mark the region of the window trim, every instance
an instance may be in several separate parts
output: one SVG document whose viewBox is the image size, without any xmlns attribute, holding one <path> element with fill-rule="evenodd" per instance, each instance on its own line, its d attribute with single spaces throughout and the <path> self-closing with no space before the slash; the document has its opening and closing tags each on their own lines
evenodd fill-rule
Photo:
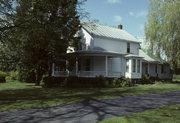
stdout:
<svg viewBox="0 0 180 123">
<path fill-rule="evenodd" d="M 135 73 L 136 73 L 136 59 L 132 59 L 132 72 Z"/>
<path fill-rule="evenodd" d="M 127 42 L 127 53 L 130 53 L 130 42 Z"/>
</svg>

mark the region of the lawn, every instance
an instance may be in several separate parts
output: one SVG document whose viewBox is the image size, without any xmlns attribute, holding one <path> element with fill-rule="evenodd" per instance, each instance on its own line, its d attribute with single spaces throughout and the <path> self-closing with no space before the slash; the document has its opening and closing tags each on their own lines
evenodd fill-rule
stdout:
<svg viewBox="0 0 180 123">
<path fill-rule="evenodd" d="M 87 89 L 87 88 L 82 89 L 54 88 L 43 88 L 39 86 L 34 86 L 34 84 L 24 83 L 16 81 L 8 81 L 5 83 L 0 83 L 0 112 L 6 111 L 10 111 L 22 109 L 26 109 L 40 107 L 44 107 L 51 106 L 68 103 L 80 101 L 84 100 L 97 99 L 109 98 L 116 97 L 120 97 L 138 95 L 145 94 L 156 93 L 180 90 L 180 88 L 179 84 L 158 83 L 149 85 L 138 85 L 133 87 L 115 88 L 111 88 L 95 89 L 91 88 Z"/>
<path fill-rule="evenodd" d="M 114 118 L 106 120 L 105 120 L 99 123 L 180 123 L 180 104 L 177 105 L 167 106 L 156 109 L 150 110 L 144 111 L 146 112 L 137 113 L 125 116 Z"/>
<path fill-rule="evenodd" d="M 180 75 L 173 75 L 173 81 L 176 82 L 180 82 Z"/>
</svg>

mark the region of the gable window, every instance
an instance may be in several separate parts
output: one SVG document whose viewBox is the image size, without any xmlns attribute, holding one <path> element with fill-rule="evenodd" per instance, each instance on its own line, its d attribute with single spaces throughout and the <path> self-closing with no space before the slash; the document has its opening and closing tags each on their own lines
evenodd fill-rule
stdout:
<svg viewBox="0 0 180 123">
<path fill-rule="evenodd" d="M 132 62 L 133 67 L 131 68 L 133 68 L 132 71 L 132 72 L 136 72 L 136 59 L 133 59 Z"/>
<path fill-rule="evenodd" d="M 127 53 L 130 53 L 130 43 L 128 41 L 127 46 Z"/>
<path fill-rule="evenodd" d="M 140 73 L 140 60 L 137 60 L 137 73 Z"/>
</svg>

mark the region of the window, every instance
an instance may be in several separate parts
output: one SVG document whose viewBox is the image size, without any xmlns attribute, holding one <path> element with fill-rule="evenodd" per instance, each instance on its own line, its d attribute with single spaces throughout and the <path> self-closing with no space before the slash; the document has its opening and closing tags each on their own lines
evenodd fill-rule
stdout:
<svg viewBox="0 0 180 123">
<path fill-rule="evenodd" d="M 130 53 L 130 43 L 127 43 L 127 53 Z"/>
<path fill-rule="evenodd" d="M 136 72 L 136 59 L 131 60 L 133 61 L 132 64 L 133 66 L 132 69 L 133 67 L 132 72 Z"/>
<path fill-rule="evenodd" d="M 129 59 L 127 59 L 126 62 L 126 72 L 129 72 Z"/>
<path fill-rule="evenodd" d="M 85 67 L 86 71 L 90 71 L 90 59 L 86 59 Z"/>
<path fill-rule="evenodd" d="M 140 73 L 140 60 L 137 60 L 137 73 Z"/>
<path fill-rule="evenodd" d="M 66 61 L 61 61 L 58 63 L 54 63 L 54 71 L 65 71 L 66 69 Z"/>
<path fill-rule="evenodd" d="M 155 73 L 158 73 L 158 69 L 157 71 L 158 68 L 158 65 L 156 63 L 155 69 Z"/>
<path fill-rule="evenodd" d="M 161 65 L 161 73 L 164 73 L 164 67 L 165 66 Z"/>
<path fill-rule="evenodd" d="M 145 64 L 145 73 L 148 74 L 148 64 Z"/>
</svg>

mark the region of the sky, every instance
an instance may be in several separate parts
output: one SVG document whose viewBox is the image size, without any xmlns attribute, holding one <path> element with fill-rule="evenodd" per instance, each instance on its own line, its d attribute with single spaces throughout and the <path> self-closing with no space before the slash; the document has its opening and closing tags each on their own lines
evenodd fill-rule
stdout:
<svg viewBox="0 0 180 123">
<path fill-rule="evenodd" d="M 131 34 L 136 37 L 144 37 L 144 25 L 147 20 L 147 15 L 149 7 L 149 0 L 87 0 L 83 7 L 85 10 L 85 11 L 89 13 L 90 20 L 98 20 L 98 23 L 110 26 L 114 26 L 117 27 L 117 25 L 121 24 L 123 25 L 123 29 L 130 33 Z"/>
</svg>

